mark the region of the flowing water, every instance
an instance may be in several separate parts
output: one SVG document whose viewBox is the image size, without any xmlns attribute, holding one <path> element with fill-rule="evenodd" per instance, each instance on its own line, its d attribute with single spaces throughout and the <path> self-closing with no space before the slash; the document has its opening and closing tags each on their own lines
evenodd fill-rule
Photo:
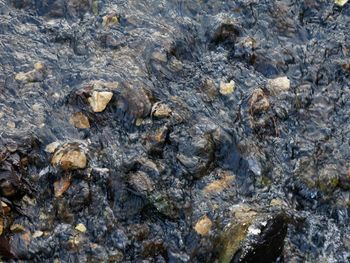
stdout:
<svg viewBox="0 0 350 263">
<path fill-rule="evenodd" d="M 277 1 L 239 0 L 232 1 L 196 0 L 191 1 L 161 0 L 0 0 L 0 128 L 1 148 L 0 187 L 2 199 L 0 253 L 5 262 L 350 262 L 349 218 L 350 158 L 350 3 L 340 7 L 330 0 Z M 87 161 L 79 167 L 72 167 L 70 160 L 64 164 L 62 156 L 71 149 L 86 155 Z M 113 95 L 104 110 L 94 110 L 90 100 L 99 92 Z M 57 142 L 58 147 L 46 148 L 52 142 Z"/>
</svg>

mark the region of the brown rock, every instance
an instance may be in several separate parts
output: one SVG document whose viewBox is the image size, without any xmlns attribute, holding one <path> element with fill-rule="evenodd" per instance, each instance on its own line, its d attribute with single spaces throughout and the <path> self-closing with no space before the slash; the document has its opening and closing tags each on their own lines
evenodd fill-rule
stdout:
<svg viewBox="0 0 350 263">
<path fill-rule="evenodd" d="M 57 166 L 61 166 L 64 170 L 68 170 L 83 169 L 86 167 L 87 163 L 87 158 L 85 154 L 82 149 L 75 145 L 66 145 L 60 149 L 55 152 L 52 158 L 51 163 L 53 165 Z"/>
<path fill-rule="evenodd" d="M 68 189 L 71 183 L 71 177 L 69 176 L 62 178 L 59 180 L 54 182 L 54 191 L 55 197 L 59 197 L 63 195 Z"/>
<path fill-rule="evenodd" d="M 207 194 L 212 193 L 216 193 L 220 192 L 226 188 L 230 186 L 231 182 L 234 180 L 234 176 L 228 174 L 224 174 L 222 178 L 211 183 L 204 188 L 204 192 Z"/>
<path fill-rule="evenodd" d="M 78 112 L 74 114 L 73 114 L 70 119 L 69 122 L 74 126 L 77 128 L 81 129 L 85 129 L 90 128 L 90 125 L 89 120 L 83 113 L 79 112 Z"/>
<path fill-rule="evenodd" d="M 151 115 L 158 118 L 165 118 L 170 116 L 172 112 L 172 110 L 165 104 L 158 102 L 154 104 L 152 108 Z"/>
<path fill-rule="evenodd" d="M 262 89 L 259 88 L 254 90 L 249 102 L 250 106 L 250 112 L 251 114 L 258 113 L 269 110 L 270 104 L 268 99 L 265 95 Z"/>
<path fill-rule="evenodd" d="M 212 225 L 212 222 L 206 215 L 204 216 L 198 220 L 194 228 L 197 233 L 202 236 L 207 236 L 209 233 L 211 229 Z"/>
</svg>

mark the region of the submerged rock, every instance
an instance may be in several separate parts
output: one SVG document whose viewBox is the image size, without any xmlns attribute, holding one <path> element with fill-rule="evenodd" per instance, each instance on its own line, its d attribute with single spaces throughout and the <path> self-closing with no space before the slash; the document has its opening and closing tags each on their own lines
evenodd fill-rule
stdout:
<svg viewBox="0 0 350 263">
<path fill-rule="evenodd" d="M 207 236 L 209 233 L 211 229 L 212 225 L 212 222 L 206 215 L 204 216 L 198 220 L 194 227 L 195 231 L 200 235 L 203 236 Z"/>
<path fill-rule="evenodd" d="M 101 92 L 97 91 L 93 91 L 91 96 L 88 100 L 91 107 L 94 112 L 100 112 L 104 111 L 108 103 L 109 103 L 113 96 L 113 94 L 112 92 L 102 91 Z"/>
<path fill-rule="evenodd" d="M 290 88 L 290 80 L 285 76 L 281 77 L 278 77 L 273 79 L 269 79 L 267 82 L 267 88 L 270 92 L 273 95 L 277 95 L 283 92 L 287 92 Z"/>
<path fill-rule="evenodd" d="M 81 129 L 85 129 L 90 128 L 90 124 L 89 120 L 83 113 L 79 112 L 77 112 L 70 117 L 69 122 L 77 128 Z"/>
<path fill-rule="evenodd" d="M 222 81 L 220 83 L 220 94 L 225 95 L 229 95 L 234 92 L 235 88 L 235 83 L 232 79 L 230 82 L 226 83 Z"/>
<path fill-rule="evenodd" d="M 55 166 L 60 166 L 64 170 L 70 170 L 83 169 L 86 167 L 87 163 L 87 158 L 85 153 L 81 146 L 78 144 L 72 143 L 74 144 L 67 143 L 60 147 L 55 151 L 51 160 L 51 164 Z"/>
<path fill-rule="evenodd" d="M 259 88 L 259 89 L 254 90 L 249 102 L 250 106 L 250 113 L 253 114 L 262 112 L 267 111 L 270 107 L 270 103 L 267 97 L 264 93 L 262 89 Z"/>
<path fill-rule="evenodd" d="M 45 65 L 42 63 L 39 62 L 34 65 L 34 70 L 30 71 L 25 73 L 21 72 L 17 74 L 16 73 L 15 79 L 18 81 L 26 83 L 33 82 L 39 82 L 44 80 L 45 70 Z"/>
<path fill-rule="evenodd" d="M 160 102 L 157 102 L 152 106 L 151 115 L 158 118 L 165 118 L 170 116 L 172 112 L 172 111 L 169 106 Z"/>
</svg>

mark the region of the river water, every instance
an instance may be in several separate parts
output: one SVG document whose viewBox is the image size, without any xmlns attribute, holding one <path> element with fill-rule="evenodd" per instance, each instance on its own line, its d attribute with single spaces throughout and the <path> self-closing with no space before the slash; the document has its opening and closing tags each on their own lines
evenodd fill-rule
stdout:
<svg viewBox="0 0 350 263">
<path fill-rule="evenodd" d="M 0 0 L 0 128 L 1 148 L 0 187 L 2 199 L 0 253 L 7 262 L 350 262 L 349 194 L 350 182 L 350 123 L 350 3 L 340 6 L 329 0 L 278 1 L 238 0 L 234 1 L 128 0 Z M 94 107 L 91 101 L 99 96 L 112 96 L 100 111 Z M 46 147 L 55 141 L 57 147 Z"/>
</svg>

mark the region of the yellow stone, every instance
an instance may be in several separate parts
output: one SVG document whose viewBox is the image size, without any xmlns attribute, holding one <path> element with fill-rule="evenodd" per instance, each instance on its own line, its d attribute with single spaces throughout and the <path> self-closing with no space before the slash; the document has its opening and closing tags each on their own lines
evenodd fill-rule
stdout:
<svg viewBox="0 0 350 263">
<path fill-rule="evenodd" d="M 109 103 L 113 96 L 113 93 L 111 92 L 103 92 L 93 91 L 92 95 L 88 100 L 94 112 L 100 112 L 104 111 L 108 103 Z"/>
<path fill-rule="evenodd" d="M 335 4 L 339 6 L 343 6 L 349 1 L 347 0 L 335 0 Z"/>
<path fill-rule="evenodd" d="M 60 143 L 58 142 L 55 142 L 48 144 L 45 149 L 45 151 L 51 153 L 55 152 L 55 151 L 60 145 Z"/>
<path fill-rule="evenodd" d="M 76 230 L 82 233 L 85 233 L 87 229 L 86 228 L 84 224 L 80 223 L 75 227 Z"/>
<path fill-rule="evenodd" d="M 229 83 L 226 83 L 222 81 L 220 83 L 220 93 L 223 95 L 229 95 L 234 92 L 235 88 L 235 83 L 232 79 Z"/>
<path fill-rule="evenodd" d="M 199 219 L 194 228 L 197 233 L 202 236 L 207 236 L 209 233 L 211 229 L 212 225 L 212 222 L 206 215 Z"/>
<path fill-rule="evenodd" d="M 118 24 L 119 22 L 118 17 L 112 14 L 113 15 L 107 15 L 103 17 L 102 25 L 105 27 L 109 27 L 109 26 Z"/>
</svg>

